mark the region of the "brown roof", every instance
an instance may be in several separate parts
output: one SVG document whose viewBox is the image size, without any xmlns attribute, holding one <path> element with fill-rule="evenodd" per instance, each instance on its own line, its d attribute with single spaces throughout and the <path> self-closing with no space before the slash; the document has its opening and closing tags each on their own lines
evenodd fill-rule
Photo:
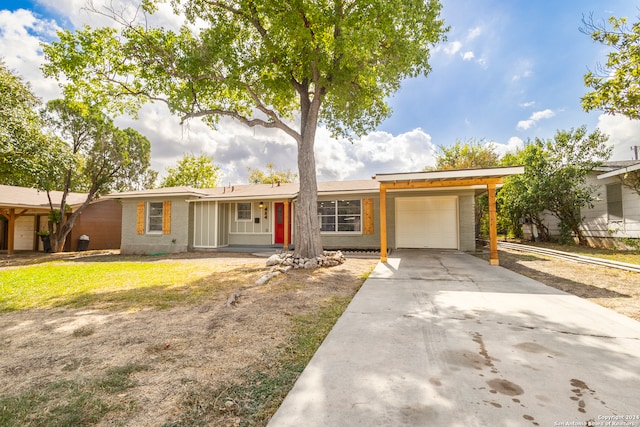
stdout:
<svg viewBox="0 0 640 427">
<path fill-rule="evenodd" d="M 176 187 L 121 193 L 114 193 L 104 197 L 111 198 L 145 198 L 157 196 L 178 196 L 193 197 L 203 200 L 239 200 L 260 199 L 269 200 L 273 199 L 294 198 L 299 194 L 299 183 L 286 183 L 284 184 L 253 184 L 235 185 L 206 189 L 196 189 L 189 187 Z M 327 194 L 357 192 L 377 192 L 380 184 L 371 178 L 371 180 L 318 182 L 318 194 Z"/>
<path fill-rule="evenodd" d="M 19 187 L 15 186 L 0 185 L 0 208 L 14 208 L 40 210 L 50 210 L 49 201 L 46 192 L 32 188 Z M 73 209 L 80 205 L 86 200 L 87 194 L 79 193 L 68 193 L 66 202 Z M 60 204 L 63 192 L 53 190 L 50 194 L 52 203 L 55 206 Z"/>
</svg>

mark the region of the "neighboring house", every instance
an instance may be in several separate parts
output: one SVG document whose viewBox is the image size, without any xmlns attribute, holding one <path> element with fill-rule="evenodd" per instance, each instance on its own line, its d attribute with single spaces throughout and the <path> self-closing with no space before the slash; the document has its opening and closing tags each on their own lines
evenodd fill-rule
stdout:
<svg viewBox="0 0 640 427">
<path fill-rule="evenodd" d="M 624 175 L 630 172 L 640 172 L 640 161 L 627 161 L 623 162 L 608 162 L 598 169 L 597 173 L 590 177 L 589 183 L 598 186 L 598 196 L 593 208 L 584 210 L 585 221 L 582 228 L 590 244 L 596 246 L 613 246 L 616 239 L 640 239 L 640 194 L 622 184 L 621 179 Z"/>
<path fill-rule="evenodd" d="M 617 161 L 615 162 L 606 162 L 587 176 L 587 185 L 595 186 L 594 194 L 595 200 L 592 208 L 584 208 L 581 212 L 584 219 L 581 228 L 589 245 L 596 247 L 614 247 L 623 239 L 640 239 L 640 194 L 622 184 L 621 177 L 628 172 L 640 171 L 640 161 Z M 549 231 L 551 237 L 560 237 L 559 220 L 546 211 L 543 216 L 543 220 Z M 526 237 L 531 234 L 525 232 Z"/>
<path fill-rule="evenodd" d="M 42 250 L 42 245 L 36 233 L 48 229 L 48 215 L 50 211 L 49 201 L 46 192 L 30 188 L 0 185 L 0 249 L 11 255 L 15 250 L 24 251 L 33 251 Z M 73 251 L 77 249 L 79 238 L 82 234 L 90 237 L 89 249 L 116 249 L 120 247 L 122 208 L 115 200 L 96 200 L 85 209 L 76 220 L 74 227 L 68 236 L 65 246 L 65 251 Z M 80 193 L 68 193 L 67 202 L 73 212 L 86 200 L 87 195 Z M 54 206 L 59 206 L 62 192 L 52 191 L 50 195 Z"/>
<path fill-rule="evenodd" d="M 492 195 L 504 176 L 523 173 L 522 167 L 388 174 L 378 174 L 372 180 L 318 182 L 318 214 L 324 248 L 349 249 L 381 249 L 381 257 L 386 260 L 386 248 L 434 248 L 466 250 L 475 250 L 475 195 L 488 190 Z M 208 189 L 194 189 L 187 186 L 111 194 L 105 197 L 118 200 L 123 204 L 121 253 L 147 254 L 165 252 L 181 252 L 239 246 L 252 246 L 289 248 L 295 221 L 295 209 L 299 188 L 298 184 L 251 184 Z M 492 263 L 497 263 L 497 242 L 494 229 L 493 238 Z"/>
</svg>

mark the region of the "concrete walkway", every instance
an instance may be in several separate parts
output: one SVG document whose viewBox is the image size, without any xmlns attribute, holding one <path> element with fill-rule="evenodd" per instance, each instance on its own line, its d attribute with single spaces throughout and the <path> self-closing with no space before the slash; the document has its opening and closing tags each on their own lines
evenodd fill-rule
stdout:
<svg viewBox="0 0 640 427">
<path fill-rule="evenodd" d="M 294 426 L 534 426 L 587 425 L 640 425 L 640 323 L 594 304 L 463 253 L 440 251 L 402 251 L 377 266 L 319 349 L 271 421 L 269 427 Z M 613 416 L 636 416 L 636 419 L 608 418 Z"/>
</svg>

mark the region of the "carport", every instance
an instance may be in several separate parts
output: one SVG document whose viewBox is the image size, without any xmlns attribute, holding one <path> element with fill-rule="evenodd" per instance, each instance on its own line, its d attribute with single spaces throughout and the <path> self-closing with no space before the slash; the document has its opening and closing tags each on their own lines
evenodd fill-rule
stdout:
<svg viewBox="0 0 640 427">
<path fill-rule="evenodd" d="M 380 184 L 380 237 L 381 261 L 386 263 L 388 244 L 387 200 L 387 192 L 405 192 L 407 196 L 396 200 L 396 216 L 395 221 L 401 224 L 396 230 L 396 239 L 413 245 L 421 238 L 431 237 L 435 243 L 431 248 L 454 249 L 455 238 L 449 234 L 455 231 L 454 224 L 456 206 L 454 197 L 437 196 L 435 190 L 472 189 L 478 193 L 487 191 L 489 202 L 490 238 L 490 265 L 499 265 L 497 246 L 496 189 L 502 186 L 505 177 L 524 173 L 524 166 L 509 167 L 437 171 L 406 173 L 378 174 L 374 177 Z M 426 197 L 415 197 L 410 193 L 417 190 L 434 190 L 434 196 Z"/>
<path fill-rule="evenodd" d="M 7 252 L 8 256 L 14 254 L 16 243 L 21 243 L 28 250 L 37 250 L 38 244 L 36 232 L 46 227 L 46 222 L 40 222 L 41 216 L 46 216 L 51 210 L 49 203 L 49 196 L 54 206 L 60 203 L 62 193 L 58 191 L 51 191 L 48 197 L 46 192 L 31 188 L 12 186 L 0 185 L 0 214 L 7 222 L 6 237 L 2 236 L 2 240 L 6 240 Z M 86 194 L 76 193 L 68 193 L 66 203 L 74 210 L 86 200 Z M 19 225 L 24 227 L 23 231 L 25 235 L 16 237 L 16 230 Z"/>
</svg>

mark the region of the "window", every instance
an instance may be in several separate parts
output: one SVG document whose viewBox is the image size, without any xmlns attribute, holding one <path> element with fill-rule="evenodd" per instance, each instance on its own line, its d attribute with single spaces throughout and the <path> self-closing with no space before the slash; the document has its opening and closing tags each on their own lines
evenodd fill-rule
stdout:
<svg viewBox="0 0 640 427">
<path fill-rule="evenodd" d="M 163 232 L 163 202 L 148 202 L 147 219 L 147 231 L 152 233 L 156 232 L 161 233 Z"/>
<path fill-rule="evenodd" d="M 332 200 L 330 201 L 318 201 L 318 214 L 321 232 L 361 232 L 361 200 Z"/>
<path fill-rule="evenodd" d="M 615 184 L 611 184 L 606 186 L 607 203 L 607 216 L 609 222 L 616 222 L 623 221 L 624 217 L 623 215 L 622 192 L 622 185 L 619 183 Z"/>
<path fill-rule="evenodd" d="M 241 203 L 237 203 L 237 213 L 236 220 L 239 221 L 251 221 L 252 215 L 252 204 L 249 202 L 239 202 Z"/>
</svg>

